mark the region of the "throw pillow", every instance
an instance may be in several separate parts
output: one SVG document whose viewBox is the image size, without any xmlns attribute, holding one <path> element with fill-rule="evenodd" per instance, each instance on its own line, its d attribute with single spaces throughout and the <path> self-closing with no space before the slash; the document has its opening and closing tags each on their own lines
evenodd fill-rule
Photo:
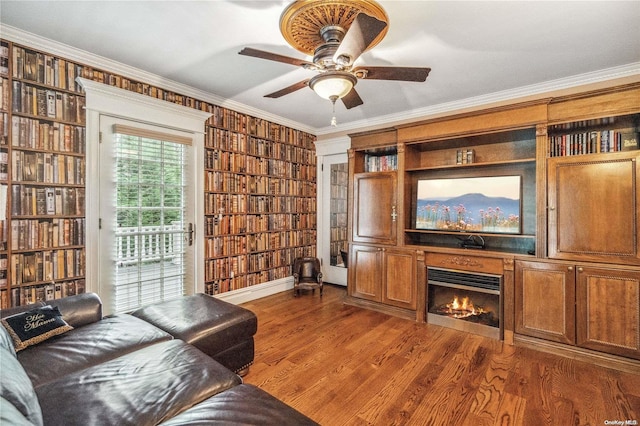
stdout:
<svg viewBox="0 0 640 426">
<path fill-rule="evenodd" d="M 73 329 L 63 319 L 58 307 L 44 306 L 45 307 L 36 308 L 20 314 L 15 315 L 2 319 L 2 323 L 12 337 L 16 352 L 44 341 L 54 336 L 59 335 Z"/>
</svg>

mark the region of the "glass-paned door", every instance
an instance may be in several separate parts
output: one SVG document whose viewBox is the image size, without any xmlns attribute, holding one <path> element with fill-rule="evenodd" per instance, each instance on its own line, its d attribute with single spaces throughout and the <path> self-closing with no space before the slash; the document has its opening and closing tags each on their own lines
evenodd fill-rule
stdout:
<svg viewBox="0 0 640 426">
<path fill-rule="evenodd" d="M 347 282 L 348 250 L 347 220 L 348 204 L 347 200 L 348 190 L 348 159 L 345 153 L 324 156 L 322 161 L 321 186 L 319 206 L 322 206 L 318 213 L 321 217 L 319 231 L 319 238 L 321 238 L 321 249 L 319 253 L 323 263 L 323 281 L 346 286 Z"/>
<path fill-rule="evenodd" d="M 101 169 L 100 226 L 101 269 L 100 275 L 108 294 L 111 312 L 126 312 L 147 304 L 179 297 L 184 294 L 186 285 L 192 285 L 193 275 L 192 243 L 193 235 L 192 189 L 190 172 L 194 169 L 189 163 L 191 144 L 190 136 L 171 130 L 104 117 L 101 121 L 102 138 L 100 164 Z"/>
<path fill-rule="evenodd" d="M 331 183 L 330 190 L 331 194 L 330 211 L 330 262 L 331 266 L 339 266 L 348 267 L 348 262 L 347 257 L 348 247 L 347 224 L 347 203 L 348 181 L 348 163 L 330 164 L 330 179 Z"/>
</svg>

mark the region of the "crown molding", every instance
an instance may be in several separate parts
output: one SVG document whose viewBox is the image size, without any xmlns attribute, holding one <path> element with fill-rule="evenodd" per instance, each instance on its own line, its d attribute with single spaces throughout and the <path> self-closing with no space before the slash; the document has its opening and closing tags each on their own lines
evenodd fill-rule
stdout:
<svg viewBox="0 0 640 426">
<path fill-rule="evenodd" d="M 316 155 L 318 156 L 329 155 L 346 152 L 350 148 L 351 144 L 351 138 L 347 136 L 340 136 L 335 138 L 329 139 L 320 140 L 316 140 L 315 144 L 316 148 Z"/>
<path fill-rule="evenodd" d="M 7 40 L 43 51 L 99 69 L 103 69 L 130 79 L 146 83 L 173 92 L 249 115 L 267 120 L 288 127 L 297 129 L 315 135 L 316 129 L 295 121 L 237 102 L 219 96 L 157 75 L 71 46 L 4 24 L 0 24 L 0 36 Z"/>
<path fill-rule="evenodd" d="M 369 119 L 352 122 L 342 125 L 338 129 L 331 127 L 316 129 L 316 136 L 320 139 L 330 139 L 335 136 L 347 133 L 353 133 L 389 127 L 423 120 L 443 115 L 447 115 L 474 109 L 486 108 L 499 103 L 520 101 L 525 99 L 530 100 L 543 98 L 557 92 L 600 83 L 624 79 L 631 79 L 640 82 L 640 62 L 633 63 L 568 77 L 478 96 L 431 106 L 424 108 L 381 116 L 373 119 Z"/>
<path fill-rule="evenodd" d="M 131 79 L 144 82 L 171 91 L 203 101 L 316 135 L 319 140 L 329 140 L 349 134 L 394 126 L 470 110 L 485 108 L 496 104 L 519 101 L 523 99 L 537 99 L 549 96 L 550 93 L 596 84 L 625 79 L 640 81 L 640 62 L 605 69 L 530 85 L 440 104 L 418 109 L 380 116 L 376 118 L 356 121 L 333 127 L 314 128 L 292 120 L 194 88 L 86 51 L 81 50 L 7 25 L 0 24 L 0 36 L 10 41 L 22 44 L 100 69 L 105 69 Z"/>
</svg>

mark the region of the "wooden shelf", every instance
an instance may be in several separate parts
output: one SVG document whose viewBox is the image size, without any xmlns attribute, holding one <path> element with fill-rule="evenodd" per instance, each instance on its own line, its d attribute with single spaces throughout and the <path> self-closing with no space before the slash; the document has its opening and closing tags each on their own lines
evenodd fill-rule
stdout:
<svg viewBox="0 0 640 426">
<path fill-rule="evenodd" d="M 493 233 L 471 232 L 452 232 L 433 230 L 406 229 L 405 229 L 404 232 L 408 233 L 423 234 L 446 235 L 461 237 L 467 237 L 472 235 L 476 235 L 484 237 L 507 238 L 519 238 L 528 239 L 535 238 L 535 234 L 521 234 Z"/>
<path fill-rule="evenodd" d="M 522 164 L 535 163 L 536 159 L 534 158 L 524 158 L 520 159 L 505 161 L 479 162 L 472 163 L 468 164 L 456 164 L 436 166 L 429 167 L 423 168 L 406 168 L 405 171 L 408 172 L 416 172 L 434 170 L 446 170 L 450 169 L 471 168 L 478 168 L 496 166 L 500 166 L 504 165 L 508 166 L 516 164 Z"/>
</svg>

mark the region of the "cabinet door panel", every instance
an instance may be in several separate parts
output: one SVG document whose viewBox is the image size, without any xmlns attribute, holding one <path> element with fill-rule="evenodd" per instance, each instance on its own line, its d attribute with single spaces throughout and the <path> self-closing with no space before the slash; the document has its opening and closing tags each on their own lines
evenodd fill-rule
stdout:
<svg viewBox="0 0 640 426">
<path fill-rule="evenodd" d="M 416 309 L 416 281 L 415 276 L 416 272 L 415 259 L 414 255 L 410 252 L 404 251 L 384 250 L 384 275 L 385 279 L 384 284 L 384 302 L 388 304 L 400 307 L 412 309 Z"/>
<path fill-rule="evenodd" d="M 396 203 L 396 172 L 379 173 L 367 173 L 356 175 L 354 179 L 354 194 L 353 241 L 389 244 L 396 244 L 396 222 L 392 216 Z"/>
<path fill-rule="evenodd" d="M 587 267 L 578 269 L 577 278 L 577 342 L 579 346 L 611 353 L 640 359 L 640 274 L 636 271 L 629 271 Z"/>
<path fill-rule="evenodd" d="M 515 268 L 516 280 L 516 299 L 515 303 L 516 321 L 516 333 L 537 337 L 564 343 L 575 344 L 575 311 L 574 307 L 575 295 L 575 280 L 573 267 L 569 265 L 539 262 L 518 261 Z"/>
<path fill-rule="evenodd" d="M 601 261 L 613 261 L 629 264 L 640 264 L 637 242 L 640 238 L 639 222 L 640 212 L 640 195 L 637 183 L 638 165 L 638 153 L 604 154 L 590 158 L 582 156 L 573 158 L 559 157 L 549 159 L 549 256 L 562 259 Z"/>
<path fill-rule="evenodd" d="M 360 246 L 353 246 L 349 259 L 350 263 L 349 267 L 351 282 L 349 286 L 351 296 L 374 301 L 381 301 L 382 272 L 381 251 L 378 247 Z"/>
</svg>

